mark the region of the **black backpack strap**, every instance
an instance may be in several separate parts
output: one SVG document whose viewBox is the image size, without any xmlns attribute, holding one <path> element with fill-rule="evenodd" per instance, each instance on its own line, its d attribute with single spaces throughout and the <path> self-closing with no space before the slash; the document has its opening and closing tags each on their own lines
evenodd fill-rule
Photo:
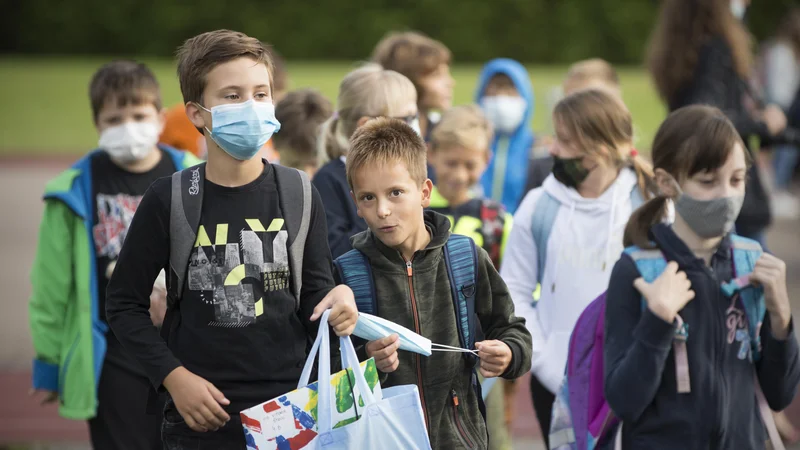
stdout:
<svg viewBox="0 0 800 450">
<path fill-rule="evenodd" d="M 307 174 L 296 169 L 275 164 L 271 165 L 275 170 L 281 208 L 288 233 L 288 252 L 292 282 L 292 292 L 296 300 L 296 309 L 299 310 L 302 287 L 303 260 L 306 241 L 310 225 L 310 221 L 312 201 L 312 190 L 310 181 Z"/>
</svg>

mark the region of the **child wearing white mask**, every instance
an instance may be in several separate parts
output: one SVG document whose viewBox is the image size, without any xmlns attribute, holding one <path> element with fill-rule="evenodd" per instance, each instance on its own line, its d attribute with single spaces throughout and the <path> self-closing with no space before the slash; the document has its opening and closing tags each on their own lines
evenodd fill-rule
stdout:
<svg viewBox="0 0 800 450">
<path fill-rule="evenodd" d="M 530 127 L 534 109 L 534 94 L 527 71 L 519 62 L 504 58 L 499 58 L 491 61 L 485 65 L 481 73 L 476 94 L 476 102 L 493 125 L 496 133 L 492 143 L 492 154 L 489 164 L 480 181 L 483 196 L 502 203 L 510 213 L 514 213 L 524 194 L 534 137 Z"/>
<path fill-rule="evenodd" d="M 36 354 L 33 372 L 33 394 L 43 396 L 43 403 L 59 402 L 61 415 L 71 419 L 88 420 L 93 447 L 107 449 L 143 449 L 160 447 L 160 415 L 145 415 L 145 404 L 150 385 L 143 371 L 106 325 L 106 288 L 133 216 L 145 192 L 154 181 L 199 162 L 193 155 L 156 144 L 164 123 L 158 82 L 145 65 L 132 61 L 115 61 L 100 68 L 93 77 L 89 91 L 94 123 L 99 135 L 99 148 L 81 159 L 47 185 L 44 196 L 45 208 L 32 275 L 32 295 L 30 303 L 31 330 Z M 165 306 L 165 292 L 158 281 L 150 297 L 153 324 L 160 324 Z"/>
</svg>

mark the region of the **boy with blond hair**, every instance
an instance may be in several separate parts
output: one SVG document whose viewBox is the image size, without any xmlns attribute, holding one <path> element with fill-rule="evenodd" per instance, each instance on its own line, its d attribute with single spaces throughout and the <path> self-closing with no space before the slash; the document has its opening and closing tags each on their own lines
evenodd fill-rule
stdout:
<svg viewBox="0 0 800 450">
<path fill-rule="evenodd" d="M 243 449 L 246 445 L 239 412 L 296 389 L 306 357 L 309 340 L 316 335 L 316 321 L 327 308 L 332 308 L 329 321 L 338 335 L 348 335 L 356 325 L 357 313 L 352 293 L 347 287 L 334 287 L 323 207 L 318 195 L 303 172 L 269 163 L 255 157 L 268 139 L 281 127 L 274 115 L 272 63 L 269 53 L 259 40 L 231 30 L 217 30 L 189 38 L 178 51 L 178 73 L 188 118 L 204 133 L 209 162 L 155 182 L 145 195 L 133 221 L 108 288 L 108 322 L 124 346 L 138 360 L 153 387 L 169 393 L 164 411 L 163 440 L 165 449 Z M 162 267 L 168 270 L 169 303 L 161 335 L 146 319 L 147 290 Z"/>
<path fill-rule="evenodd" d="M 396 335 L 367 343 L 363 350 L 367 357 L 374 357 L 379 370 L 387 374 L 382 386 L 416 384 L 419 389 L 423 411 L 433 448 L 487 448 L 488 440 L 476 375 L 476 366 L 484 377 L 501 377 L 513 379 L 525 373 L 530 366 L 531 337 L 525 328 L 523 319 L 514 316 L 513 305 L 508 291 L 487 254 L 464 236 L 451 235 L 449 218 L 424 209 L 429 206 L 433 187 L 426 175 L 426 148 L 422 139 L 411 127 L 399 120 L 379 118 L 368 122 L 354 133 L 346 165 L 347 178 L 360 217 L 364 218 L 369 229 L 353 237 L 353 250 L 337 259 L 337 275 L 347 282 L 351 273 L 348 258 L 362 257 L 371 268 L 375 314 L 408 328 L 438 344 L 477 350 L 477 358 L 466 353 L 436 352 L 426 358 L 414 353 L 398 352 L 400 338 Z M 474 283 L 468 281 L 456 291 L 451 278 L 453 239 L 472 247 Z M 474 320 L 478 321 L 486 340 L 469 345 L 462 326 Z"/>
</svg>

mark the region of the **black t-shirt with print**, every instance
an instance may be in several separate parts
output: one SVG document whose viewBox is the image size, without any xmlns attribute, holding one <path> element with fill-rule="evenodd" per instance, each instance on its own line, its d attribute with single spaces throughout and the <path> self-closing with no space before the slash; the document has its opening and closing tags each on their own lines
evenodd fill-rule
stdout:
<svg viewBox="0 0 800 450">
<path fill-rule="evenodd" d="M 176 169 L 173 160 L 162 150 L 161 159 L 156 166 L 147 172 L 139 173 L 130 172 L 116 165 L 106 152 L 98 152 L 92 159 L 91 164 L 93 200 L 93 239 L 95 247 L 98 290 L 98 306 L 100 319 L 106 321 L 105 305 L 106 295 L 106 287 L 108 283 L 107 271 L 110 264 L 115 263 L 127 234 L 128 228 L 143 195 L 154 181 L 160 178 L 170 176 Z M 142 372 L 120 345 L 113 333 L 109 332 L 107 336 L 107 359 L 138 373 Z"/>
<path fill-rule="evenodd" d="M 284 222 L 274 169 L 266 163 L 263 173 L 254 181 L 239 187 L 224 187 L 205 180 L 201 216 L 195 246 L 191 253 L 184 291 L 175 313 L 167 348 L 156 332 L 146 329 L 140 313 L 145 303 L 143 287 L 169 262 L 170 180 L 158 180 L 145 196 L 130 229 L 128 241 L 138 243 L 124 247 L 108 292 L 110 322 L 123 342 L 142 364 L 152 383 L 157 387 L 178 364 L 215 385 L 232 403 L 224 409 L 232 414 L 295 389 L 304 365 L 310 338 L 315 337 L 318 324 L 308 321 L 314 308 L 334 285 L 324 212 L 318 192 L 312 188 L 311 218 L 303 258 L 301 299 L 299 308 L 292 293 L 287 241 L 287 227 Z"/>
</svg>

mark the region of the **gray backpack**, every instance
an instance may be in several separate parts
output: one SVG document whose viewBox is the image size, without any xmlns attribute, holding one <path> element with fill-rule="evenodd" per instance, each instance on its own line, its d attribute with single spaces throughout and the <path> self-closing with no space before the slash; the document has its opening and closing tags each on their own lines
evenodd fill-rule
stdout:
<svg viewBox="0 0 800 450">
<path fill-rule="evenodd" d="M 167 343 L 173 324 L 175 315 L 179 307 L 188 270 L 190 255 L 195 243 L 200 222 L 203 199 L 203 189 L 205 178 L 205 163 L 173 173 L 171 183 L 170 228 L 170 256 L 169 260 L 167 308 L 161 329 L 161 336 Z M 302 271 L 304 250 L 310 224 L 312 193 L 310 180 L 304 172 L 274 164 L 280 204 L 288 234 L 287 248 L 291 278 L 291 288 L 298 311 L 302 287 Z M 148 412 L 154 413 L 155 401 L 152 395 L 148 405 Z"/>
</svg>

